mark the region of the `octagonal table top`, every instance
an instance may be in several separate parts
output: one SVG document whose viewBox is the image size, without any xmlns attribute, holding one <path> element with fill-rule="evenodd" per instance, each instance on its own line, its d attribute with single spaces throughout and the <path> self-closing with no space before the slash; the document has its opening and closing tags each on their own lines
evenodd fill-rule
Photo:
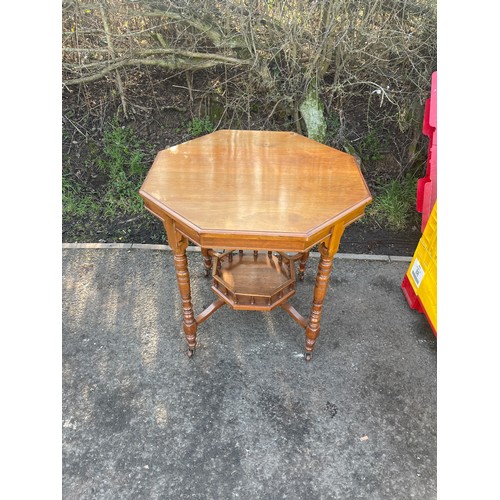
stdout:
<svg viewBox="0 0 500 500">
<path fill-rule="evenodd" d="M 292 132 L 221 130 L 169 148 L 159 152 L 140 190 L 147 208 L 161 219 L 167 216 L 186 229 L 189 237 L 197 243 L 203 243 L 202 236 L 207 238 L 230 234 L 259 237 L 286 237 L 311 243 L 316 234 L 322 233 L 342 218 L 347 223 L 362 215 L 364 208 L 372 199 L 364 178 L 353 156 Z"/>
</svg>

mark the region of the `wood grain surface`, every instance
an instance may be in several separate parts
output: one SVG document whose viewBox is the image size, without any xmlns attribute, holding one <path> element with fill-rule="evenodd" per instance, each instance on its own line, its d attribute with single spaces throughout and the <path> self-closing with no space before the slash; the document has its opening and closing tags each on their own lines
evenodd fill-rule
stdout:
<svg viewBox="0 0 500 500">
<path fill-rule="evenodd" d="M 234 309 L 269 310 L 280 304 L 296 322 L 306 330 L 306 360 L 310 360 L 315 343 L 320 331 L 320 321 L 333 259 L 346 226 L 363 215 L 365 207 L 372 199 L 360 169 L 352 156 L 291 132 L 222 130 L 161 151 L 157 156 L 140 190 L 146 208 L 162 220 L 173 252 L 178 286 L 182 301 L 183 325 L 188 345 L 188 355 L 192 356 L 196 347 L 197 327 L 226 302 Z M 295 293 L 295 274 L 293 261 L 289 267 L 291 275 L 283 274 L 282 253 L 274 257 L 269 251 L 285 252 L 298 251 L 299 279 L 303 278 L 308 252 L 315 244 L 319 244 L 320 258 L 309 319 L 305 318 L 286 301 Z M 213 291 L 219 298 L 199 315 L 194 316 L 186 251 L 189 240 L 202 247 L 204 270 L 207 276 L 215 254 Z M 226 249 L 226 260 L 214 250 Z M 244 254 L 241 249 L 252 249 L 253 253 Z M 259 254 L 257 250 L 267 250 L 268 254 Z M 233 256 L 233 249 L 240 250 Z"/>
<path fill-rule="evenodd" d="M 161 218 L 161 212 L 196 232 L 220 234 L 233 233 L 291 235 L 307 235 L 331 225 L 351 212 L 361 212 L 372 199 L 358 165 L 352 156 L 291 132 L 221 130 L 159 152 L 140 190 L 148 208 Z"/>
</svg>

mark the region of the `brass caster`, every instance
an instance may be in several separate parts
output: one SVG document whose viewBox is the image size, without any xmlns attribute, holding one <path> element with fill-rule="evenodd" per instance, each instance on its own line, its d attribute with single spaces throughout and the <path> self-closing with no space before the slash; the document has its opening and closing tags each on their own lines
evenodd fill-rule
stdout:
<svg viewBox="0 0 500 500">
<path fill-rule="evenodd" d="M 304 272 L 298 272 L 297 276 L 299 281 L 303 281 L 304 277 Z"/>
<path fill-rule="evenodd" d="M 194 354 L 194 350 L 195 349 L 189 348 L 187 353 L 188 357 L 188 358 L 192 358 Z"/>
<path fill-rule="evenodd" d="M 304 356 L 306 361 L 310 361 L 312 358 L 312 352 L 306 352 Z"/>
<path fill-rule="evenodd" d="M 204 276 L 207 277 L 208 277 L 210 272 L 209 269 L 204 269 Z"/>
</svg>

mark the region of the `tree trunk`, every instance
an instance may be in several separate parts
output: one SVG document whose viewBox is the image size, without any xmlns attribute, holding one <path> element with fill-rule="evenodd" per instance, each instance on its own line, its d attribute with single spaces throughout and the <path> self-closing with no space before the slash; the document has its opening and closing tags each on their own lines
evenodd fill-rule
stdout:
<svg viewBox="0 0 500 500">
<path fill-rule="evenodd" d="M 325 143 L 327 127 L 326 120 L 324 114 L 324 106 L 319 95 L 317 82 L 314 78 L 310 83 L 306 92 L 305 98 L 301 103 L 299 107 L 300 112 L 305 123 L 308 137 L 319 142 Z"/>
</svg>

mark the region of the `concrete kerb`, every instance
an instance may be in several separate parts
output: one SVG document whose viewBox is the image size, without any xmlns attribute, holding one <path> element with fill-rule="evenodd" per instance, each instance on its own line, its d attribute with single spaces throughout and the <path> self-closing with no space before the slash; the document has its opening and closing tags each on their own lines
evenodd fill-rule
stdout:
<svg viewBox="0 0 500 500">
<path fill-rule="evenodd" d="M 125 243 L 62 243 L 62 249 L 117 249 L 132 250 L 130 249 L 144 250 L 171 251 L 170 245 L 158 244 L 147 244 Z M 412 258 L 411 256 L 401 256 L 381 255 L 363 254 L 337 253 L 335 256 L 336 259 L 359 260 L 395 262 L 411 262 Z M 193 252 L 200 252 L 200 248 L 195 246 L 189 246 L 186 251 Z M 310 252 L 310 257 L 318 257 L 321 255 L 317 252 Z"/>
</svg>

